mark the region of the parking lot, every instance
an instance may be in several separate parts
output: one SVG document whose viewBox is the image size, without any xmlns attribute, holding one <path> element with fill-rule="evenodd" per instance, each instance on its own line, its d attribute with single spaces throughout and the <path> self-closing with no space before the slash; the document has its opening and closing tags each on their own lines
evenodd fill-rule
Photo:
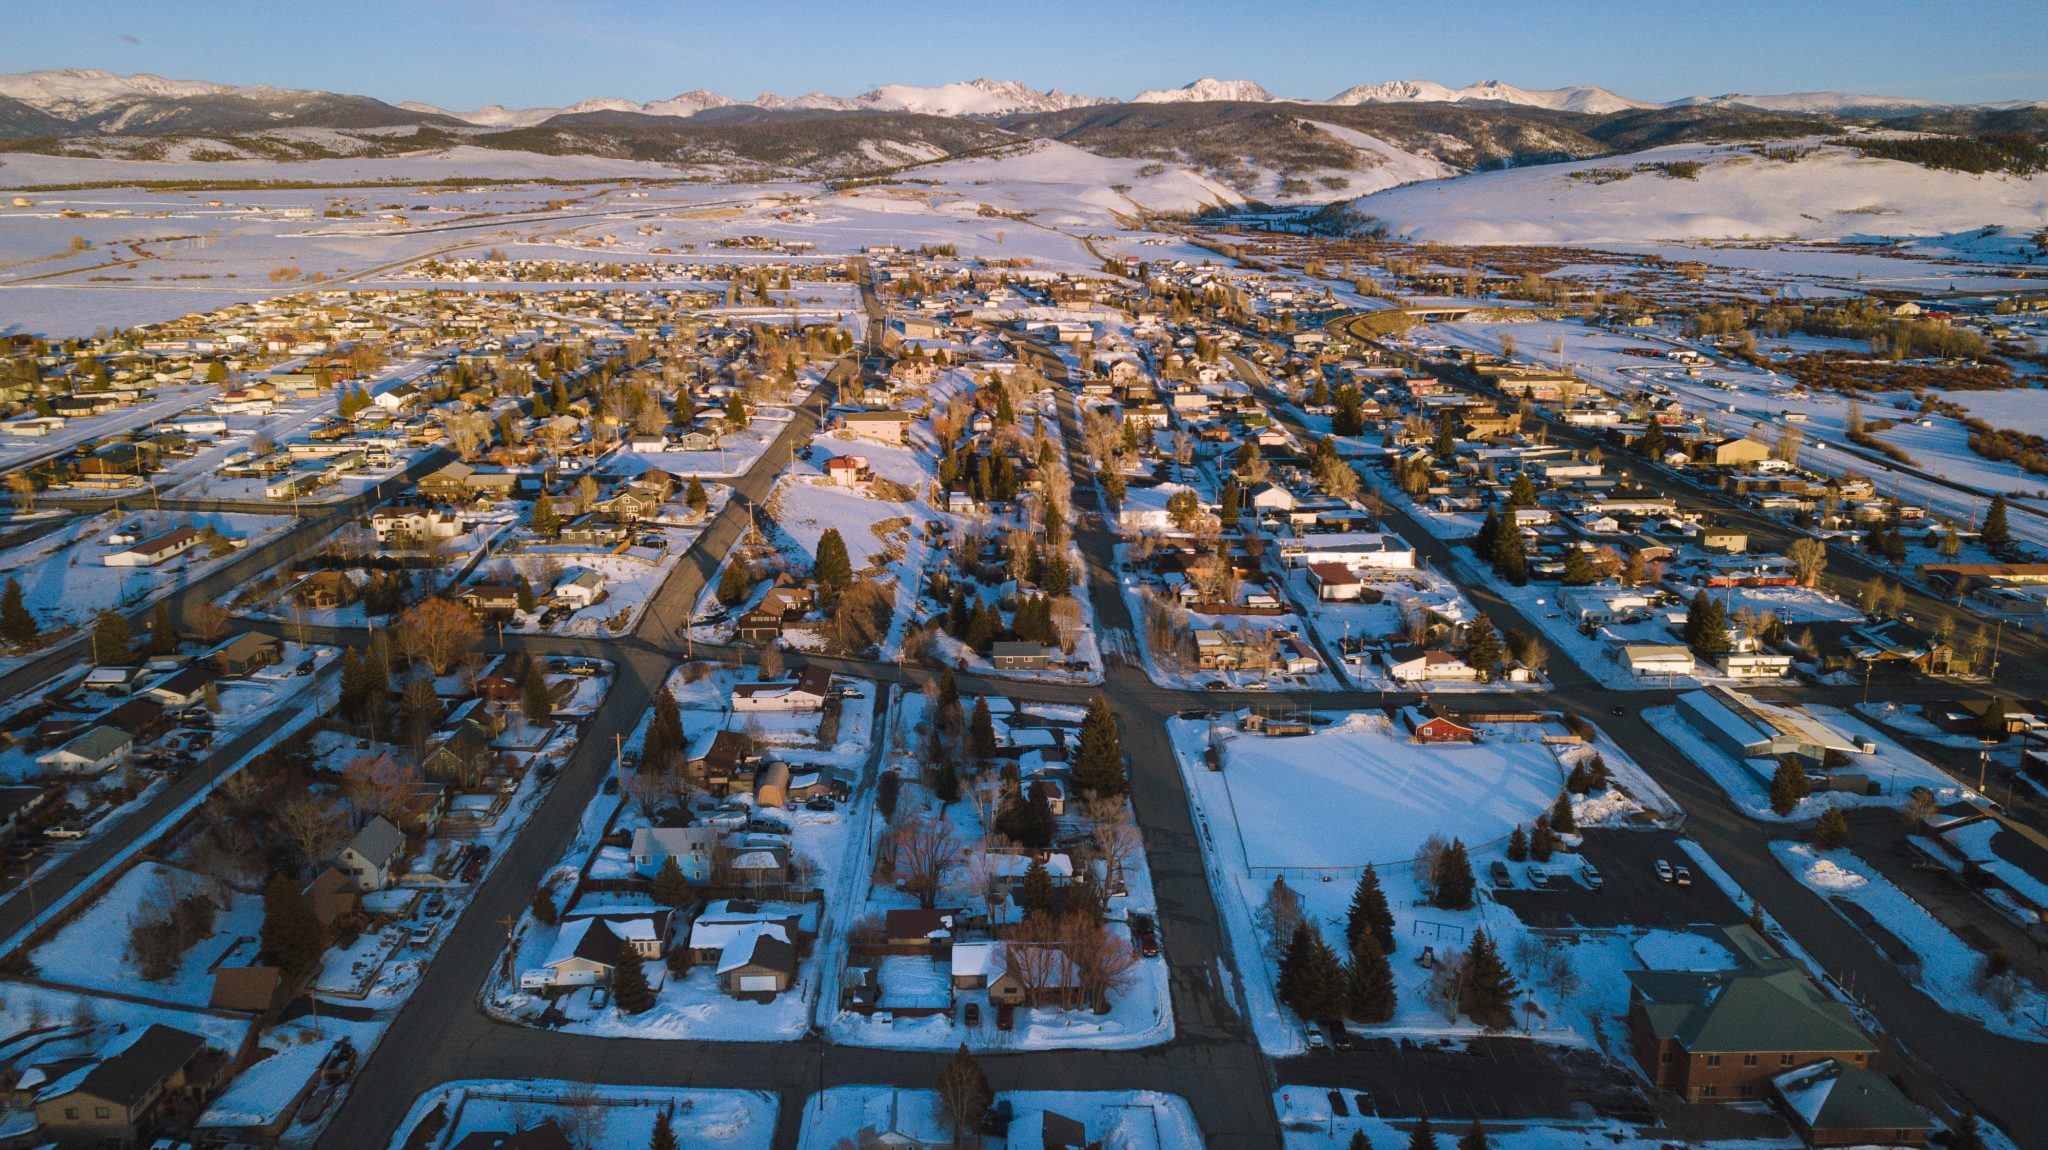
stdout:
<svg viewBox="0 0 2048 1150">
<path fill-rule="evenodd" d="M 1523 888 L 1496 891 L 1493 898 L 1530 926 L 1540 928 L 1674 927 L 1702 923 L 1729 924 L 1746 920 L 1746 908 L 1740 908 L 1695 866 L 1689 887 L 1660 881 L 1654 870 L 1659 859 L 1691 867 L 1690 857 L 1678 847 L 1678 835 L 1669 831 L 1594 829 L 1586 831 L 1580 853 L 1597 867 L 1604 881 L 1600 891 L 1589 890 L 1572 876 L 1554 878 L 1546 891 Z M 1524 882 L 1521 867 L 1510 865 L 1518 883 Z"/>
<path fill-rule="evenodd" d="M 1481 1037 L 1455 1048 L 1390 1038 L 1363 1039 L 1351 1051 L 1323 1050 L 1279 1063 L 1278 1080 L 1317 1090 L 1338 1089 L 1352 1110 L 1388 1118 L 1412 1118 L 1426 1113 L 1436 1122 L 1537 1120 L 1575 1116 L 1586 1106 L 1605 1116 L 1642 1121 L 1651 1111 L 1637 1079 L 1591 1050 L 1550 1046 L 1519 1038 Z"/>
</svg>

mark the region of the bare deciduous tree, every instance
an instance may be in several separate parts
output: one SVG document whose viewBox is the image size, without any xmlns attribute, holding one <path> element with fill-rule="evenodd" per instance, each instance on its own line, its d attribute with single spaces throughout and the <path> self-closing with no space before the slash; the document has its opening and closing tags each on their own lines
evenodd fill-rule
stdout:
<svg viewBox="0 0 2048 1150">
<path fill-rule="evenodd" d="M 895 831 L 895 871 L 903 889 L 917 898 L 921 907 L 928 909 L 935 905 L 946 867 L 957 856 L 958 840 L 951 822 L 941 813 L 914 815 L 904 821 Z"/>
</svg>

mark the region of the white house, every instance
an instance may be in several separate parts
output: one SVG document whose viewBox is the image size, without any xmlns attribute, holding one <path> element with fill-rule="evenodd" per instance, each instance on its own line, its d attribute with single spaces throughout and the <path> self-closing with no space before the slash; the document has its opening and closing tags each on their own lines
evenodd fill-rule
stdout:
<svg viewBox="0 0 2048 1150">
<path fill-rule="evenodd" d="M 577 608 L 587 607 L 595 603 L 604 593 L 606 577 L 602 572 L 587 568 L 579 568 L 565 574 L 554 587 L 552 593 L 557 602 Z"/>
<path fill-rule="evenodd" d="M 829 694 L 830 672 L 822 667 L 809 666 L 804 668 L 794 681 L 763 682 L 734 684 L 732 696 L 733 710 L 737 712 L 777 711 L 781 712 L 821 710 Z"/>
<path fill-rule="evenodd" d="M 1382 658 L 1390 678 L 1405 682 L 1436 681 L 1476 681 L 1479 676 L 1479 670 L 1453 652 L 1436 649 L 1425 650 L 1409 647 L 1389 649 Z"/>
<path fill-rule="evenodd" d="M 137 567 L 158 565 L 197 547 L 202 541 L 200 533 L 191 527 L 181 527 L 135 544 L 121 551 L 109 553 L 103 557 L 103 565 L 110 567 Z"/>
<path fill-rule="evenodd" d="M 336 868 L 350 876 L 361 891 L 376 891 L 388 885 L 404 848 L 404 834 L 394 825 L 380 815 L 372 818 L 338 854 Z"/>
<path fill-rule="evenodd" d="M 606 921 L 593 918 L 564 923 L 541 967 L 521 973 L 520 983 L 523 990 L 549 990 L 609 984 L 619 961 L 627 949 L 623 941 Z"/>
<path fill-rule="evenodd" d="M 37 757 L 46 775 L 67 776 L 96 776 L 123 762 L 133 747 L 133 737 L 117 727 L 100 724 L 75 737 L 61 747 Z"/>
<path fill-rule="evenodd" d="M 372 530 L 379 543 L 388 543 L 394 540 L 421 541 L 453 538 L 463 532 L 463 517 L 459 511 L 420 507 L 380 507 L 372 512 L 370 518 Z"/>
<path fill-rule="evenodd" d="M 1696 662 L 1689 647 L 1677 645 L 1645 644 L 1629 644 L 1622 647 L 1617 658 L 1635 676 L 1676 675 L 1689 675 L 1695 672 Z"/>
<path fill-rule="evenodd" d="M 1749 652 L 1731 652 L 1721 655 L 1717 660 L 1720 670 L 1728 677 L 1743 680 L 1778 680 L 1790 675 L 1793 662 L 1793 656 L 1753 651 Z"/>
</svg>

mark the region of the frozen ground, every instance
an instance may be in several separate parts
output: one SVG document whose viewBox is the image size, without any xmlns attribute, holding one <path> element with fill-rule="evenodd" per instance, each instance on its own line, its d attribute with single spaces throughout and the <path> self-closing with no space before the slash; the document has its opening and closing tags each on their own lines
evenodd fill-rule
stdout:
<svg viewBox="0 0 2048 1150">
<path fill-rule="evenodd" d="M 81 516 L 45 536 L 0 554 L 0 567 L 20 583 L 26 603 L 46 631 L 65 624 L 88 624 L 97 611 L 108 607 L 135 608 L 230 558 L 234 550 L 215 557 L 205 542 L 172 560 L 150 567 L 107 567 L 102 558 L 133 545 L 107 543 L 107 536 L 118 528 L 134 526 L 138 540 L 145 540 L 182 526 L 213 527 L 249 547 L 286 530 L 294 522 L 287 517 L 217 512 L 161 512 L 130 510 Z"/>
</svg>

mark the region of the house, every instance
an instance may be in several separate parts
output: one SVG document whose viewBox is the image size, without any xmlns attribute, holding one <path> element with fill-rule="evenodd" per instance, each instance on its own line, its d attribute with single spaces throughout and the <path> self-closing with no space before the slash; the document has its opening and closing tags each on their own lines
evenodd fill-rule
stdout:
<svg viewBox="0 0 2048 1150">
<path fill-rule="evenodd" d="M 1027 670 L 1036 671 L 1049 669 L 1052 657 L 1058 653 L 1058 649 L 1038 643 L 1008 641 L 994 643 L 991 653 L 991 660 L 996 670 Z"/>
<path fill-rule="evenodd" d="M 758 756 L 754 754 L 752 741 L 742 732 L 721 730 L 714 733 L 703 753 L 687 762 L 688 772 L 696 781 L 714 794 L 728 794 L 736 787 L 751 787 L 751 779 Z"/>
<path fill-rule="evenodd" d="M 957 910 L 940 908 L 900 908 L 886 911 L 883 932 L 885 944 L 893 948 L 930 952 L 936 944 L 950 943 L 954 935 Z"/>
<path fill-rule="evenodd" d="M 593 605 L 603 596 L 607 579 L 603 572 L 588 568 L 574 568 L 563 576 L 552 589 L 552 596 L 558 603 L 580 609 Z"/>
<path fill-rule="evenodd" d="M 758 922 L 747 924 L 735 932 L 721 951 L 716 972 L 719 985 L 728 995 L 766 1001 L 788 988 L 794 979 L 797 965 L 797 953 L 785 927 L 774 923 Z"/>
<path fill-rule="evenodd" d="M 540 968 L 522 972 L 520 980 L 521 989 L 555 991 L 578 987 L 609 985 L 621 960 L 638 961 L 639 956 L 628 951 L 619 935 L 603 919 L 591 918 L 565 922 L 560 929 L 554 945 Z"/>
<path fill-rule="evenodd" d="M 398 827 L 379 814 L 373 817 L 343 848 L 337 857 L 335 867 L 352 878 L 358 890 L 368 892 L 382 889 L 388 885 L 405 846 L 404 836 Z"/>
<path fill-rule="evenodd" d="M 1700 460 L 1717 466 L 1732 467 L 1759 463 L 1770 457 L 1771 448 L 1765 444 L 1746 438 L 1733 438 L 1701 446 L 1698 456 Z"/>
<path fill-rule="evenodd" d="M 661 870 L 664 862 L 673 858 L 689 883 L 701 885 L 710 881 L 714 854 L 718 846 L 719 837 L 716 828 L 698 825 L 687 827 L 639 827 L 634 830 L 629 857 L 636 873 L 650 880 Z"/>
<path fill-rule="evenodd" d="M 1708 971 L 1626 970 L 1631 986 L 1628 1019 L 1631 1046 L 1645 1073 L 1657 1087 L 1671 1090 L 1687 1101 L 1766 1100 L 1775 1078 L 1790 1070 L 1830 1060 L 1867 1068 L 1877 1046 L 1861 1029 L 1850 1009 L 1815 986 L 1795 959 L 1781 957 L 1746 924 L 1719 930 L 1740 963 L 1735 969 Z"/>
<path fill-rule="evenodd" d="M 1796 1132 L 1812 1147 L 1877 1145 L 1888 1146 L 1923 1146 L 1932 1125 L 1926 1114 L 1910 1102 L 1887 1078 L 1865 1067 L 1832 1059 L 1780 1073 L 1772 1081 L 1772 1095 Z"/>
<path fill-rule="evenodd" d="M 324 936 L 331 939 L 339 936 L 345 926 L 355 921 L 362 913 L 361 898 L 352 877 L 331 864 L 303 889 L 302 895 L 320 924 Z"/>
<path fill-rule="evenodd" d="M 841 429 L 849 436 L 892 445 L 902 445 L 912 418 L 905 413 L 889 411 L 860 411 L 848 413 L 841 418 Z"/>
<path fill-rule="evenodd" d="M 1006 944 L 995 941 L 957 942 L 952 948 L 950 958 L 950 973 L 954 989 L 987 989 L 991 974 L 1000 966 L 1000 954 Z"/>
<path fill-rule="evenodd" d="M 86 690 L 116 696 L 126 696 L 132 694 L 137 683 L 144 673 L 144 669 L 137 666 L 97 666 L 88 671 L 81 685 Z"/>
<path fill-rule="evenodd" d="M 1676 699 L 1679 717 L 1722 751 L 1737 759 L 1774 759 L 1790 755 L 1816 766 L 1845 761 L 1849 755 L 1867 751 L 1865 745 L 1835 732 L 1798 707 L 1767 705 L 1744 694 L 1716 686 L 1684 693 Z"/>
<path fill-rule="evenodd" d="M 867 485 L 870 465 L 865 457 L 856 455 L 846 455 L 827 459 L 824 470 L 827 478 L 834 486 L 856 488 Z"/>
<path fill-rule="evenodd" d="M 760 682 L 735 684 L 732 691 L 732 709 L 736 712 L 788 712 L 821 710 L 830 694 L 830 671 L 823 667 L 807 666 L 801 670 L 793 681 Z"/>
<path fill-rule="evenodd" d="M 153 1024 L 120 1038 L 96 1060 L 71 1071 L 37 1093 L 32 1106 L 42 1134 L 65 1144 L 133 1148 L 171 1111 L 195 1108 L 219 1075 L 221 1060 L 210 1052 L 203 1037 L 168 1026 Z"/>
<path fill-rule="evenodd" d="M 1018 943 L 1006 943 L 994 948 L 987 986 L 990 1000 L 996 1004 L 1039 1006 L 1052 1002 L 1069 1002 L 1077 998 L 1080 981 L 1078 969 L 1065 951 L 1049 947 Z"/>
<path fill-rule="evenodd" d="M 102 724 L 93 727 L 54 750 L 38 756 L 37 761 L 46 776 L 82 777 L 97 776 L 126 761 L 133 747 L 133 736 L 117 727 Z"/>
<path fill-rule="evenodd" d="M 274 665 L 282 661 L 282 642 L 275 638 L 254 632 L 245 632 L 222 642 L 199 657 L 213 661 L 220 675 L 224 677 L 245 677 L 265 667 Z"/>
<path fill-rule="evenodd" d="M 109 567 L 134 567 L 153 566 L 163 563 L 196 547 L 202 542 L 202 534 L 190 527 L 181 527 L 132 545 L 124 550 L 103 555 L 102 563 Z"/>
<path fill-rule="evenodd" d="M 1307 565 L 1309 584 L 1316 592 L 1318 599 L 1327 602 L 1351 602 L 1362 598 L 1365 586 L 1361 578 L 1345 564 L 1338 562 L 1315 562 Z"/>
<path fill-rule="evenodd" d="M 1700 544 L 1705 550 L 1725 554 L 1738 554 L 1747 551 L 1748 535 L 1745 531 L 1723 528 L 1707 528 L 1701 532 Z"/>
<path fill-rule="evenodd" d="M 1402 712 L 1403 721 L 1419 743 L 1472 743 L 1478 734 L 1475 728 L 1464 724 L 1431 706 L 1404 708 Z"/>
<path fill-rule="evenodd" d="M 1036 1109 L 1017 1114 L 1005 1133 L 1004 1150 L 1084 1150 L 1091 1145 L 1083 1123 L 1052 1110 Z"/>
<path fill-rule="evenodd" d="M 1689 675 L 1695 672 L 1696 664 L 1691 648 L 1680 645 L 1648 644 L 1627 644 L 1621 647 L 1618 657 L 1621 664 L 1634 675 L 1640 677 L 1659 675 Z"/>
<path fill-rule="evenodd" d="M 1479 677 L 1478 669 L 1453 652 L 1437 649 L 1425 649 L 1409 646 L 1387 648 L 1381 656 L 1390 678 L 1404 682 L 1445 681 L 1476 681 Z"/>
<path fill-rule="evenodd" d="M 677 915 L 668 909 L 663 909 L 644 913 L 603 913 L 572 916 L 565 921 L 571 922 L 586 918 L 603 922 L 620 939 L 625 951 L 647 961 L 661 959 L 665 954 L 677 922 Z"/>
<path fill-rule="evenodd" d="M 478 497 L 505 498 L 513 494 L 517 486 L 518 477 L 510 472 L 497 471 L 487 472 L 458 461 L 450 463 L 418 480 L 417 489 L 421 497 L 432 500 L 455 501 Z"/>
<path fill-rule="evenodd" d="M 393 506 L 378 508 L 370 513 L 370 524 L 379 544 L 406 545 L 454 538 L 464 531 L 464 518 L 459 511 L 429 507 Z"/>
<path fill-rule="evenodd" d="M 448 1150 L 574 1150 L 574 1145 L 553 1119 L 544 1119 L 537 1125 L 514 1132 L 486 1131 L 472 1131 L 453 1144 Z"/>
<path fill-rule="evenodd" d="M 1741 680 L 1778 680 L 1787 677 L 1791 672 L 1794 660 L 1792 656 L 1758 652 L 1729 652 L 1716 657 L 1716 664 L 1723 674 L 1731 678 Z"/>
<path fill-rule="evenodd" d="M 282 970 L 271 966 L 223 966 L 214 971 L 208 1006 L 212 1009 L 267 1015 L 281 1008 L 290 998 Z"/>
<path fill-rule="evenodd" d="M 475 686 L 478 696 L 494 702 L 515 706 L 522 700 L 525 682 L 535 665 L 527 652 L 520 650 L 501 655 L 476 679 Z"/>
<path fill-rule="evenodd" d="M 509 616 L 519 610 L 518 593 L 516 587 L 488 584 L 477 584 L 464 589 L 460 597 L 463 603 L 476 613 L 483 616 Z"/>
<path fill-rule="evenodd" d="M 337 609 L 354 601 L 356 594 L 355 584 L 345 573 L 328 570 L 309 573 L 293 587 L 291 594 L 294 605 L 308 610 Z"/>
</svg>

